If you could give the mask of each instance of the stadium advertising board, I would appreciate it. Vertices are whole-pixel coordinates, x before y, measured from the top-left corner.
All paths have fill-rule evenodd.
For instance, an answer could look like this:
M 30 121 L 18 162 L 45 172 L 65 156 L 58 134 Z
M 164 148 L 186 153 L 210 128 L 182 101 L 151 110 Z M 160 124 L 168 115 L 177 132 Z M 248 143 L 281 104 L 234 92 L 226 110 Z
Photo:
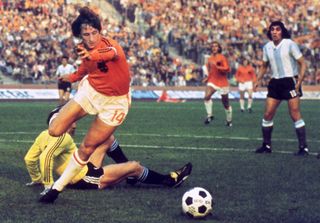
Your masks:
M 58 92 L 56 89 L 0 89 L 0 100 L 27 100 L 32 99 L 36 100 L 49 99 L 47 100 L 59 99 Z M 193 90 L 168 90 L 167 93 L 171 98 L 190 99 L 188 100 L 195 99 L 203 99 L 204 95 L 204 91 L 197 90 L 191 91 Z M 132 99 L 158 99 L 162 93 L 162 90 L 132 90 Z M 302 99 L 320 99 L 320 91 L 304 91 Z M 266 99 L 266 91 L 260 91 L 254 93 L 253 97 L 256 99 Z M 238 91 L 231 91 L 229 95 L 229 99 L 239 99 L 239 95 Z M 220 94 L 216 93 L 211 98 L 220 98 Z M 71 97 L 76 93 L 73 90 Z

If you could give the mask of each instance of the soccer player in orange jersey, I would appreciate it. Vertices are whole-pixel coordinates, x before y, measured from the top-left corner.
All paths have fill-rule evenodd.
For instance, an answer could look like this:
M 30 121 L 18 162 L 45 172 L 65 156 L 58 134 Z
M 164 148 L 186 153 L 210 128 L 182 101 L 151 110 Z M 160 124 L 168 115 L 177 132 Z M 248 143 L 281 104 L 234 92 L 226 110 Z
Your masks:
M 72 32 L 74 36 L 81 39 L 82 43 L 77 46 L 78 55 L 80 56 L 82 61 L 77 71 L 71 74 L 60 76 L 60 80 L 72 82 L 80 81 L 78 91 L 73 99 L 68 102 L 61 110 L 57 116 L 49 125 L 49 135 L 57 137 L 63 134 L 67 131 L 71 124 L 89 114 L 96 115 L 91 125 L 78 150 L 74 152 L 70 161 L 64 172 L 48 192 L 41 197 L 39 201 L 45 203 L 52 203 L 57 198 L 59 194 L 70 181 L 87 163 L 90 156 L 98 146 L 104 143 L 113 134 L 116 129 L 124 120 L 128 112 L 130 103 L 129 87 L 130 81 L 129 67 L 122 47 L 114 40 L 110 38 L 102 36 L 101 31 L 102 28 L 99 16 L 87 7 L 79 8 L 80 15 L 72 22 Z
M 226 112 L 226 126 L 231 127 L 232 125 L 232 108 L 229 102 L 228 94 L 229 92 L 229 83 L 227 77 L 227 73 L 231 71 L 227 60 L 225 56 L 221 54 L 222 50 L 221 45 L 217 42 L 213 42 L 212 47 L 212 55 L 208 59 L 206 66 L 207 74 L 209 75 L 202 81 L 207 83 L 206 87 L 205 92 L 204 102 L 207 114 L 207 117 L 204 122 L 205 124 L 209 124 L 214 118 L 212 111 L 212 101 L 211 97 L 217 90 L 221 95 L 221 100 Z
M 245 93 L 247 90 L 248 94 L 248 101 L 247 108 L 249 113 L 253 112 L 252 111 L 252 107 L 253 97 L 252 98 L 253 92 L 253 84 L 256 80 L 256 75 L 253 67 L 249 64 L 249 60 L 246 58 L 244 58 L 242 64 L 238 68 L 236 72 L 235 77 L 239 85 L 238 84 L 240 95 L 240 101 L 239 99 L 241 112 L 244 112 L 245 108 Z

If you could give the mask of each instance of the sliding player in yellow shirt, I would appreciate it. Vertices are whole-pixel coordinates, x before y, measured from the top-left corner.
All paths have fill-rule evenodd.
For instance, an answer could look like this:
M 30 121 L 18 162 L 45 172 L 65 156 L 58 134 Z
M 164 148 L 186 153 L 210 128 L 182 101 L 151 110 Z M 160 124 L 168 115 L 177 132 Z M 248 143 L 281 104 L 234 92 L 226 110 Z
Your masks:
M 161 174 L 151 170 L 141 165 L 135 161 L 129 161 L 123 153 L 116 139 L 112 135 L 109 139 L 99 146 L 96 151 L 92 154 L 88 163 L 79 174 L 76 175 L 69 184 L 69 187 L 81 189 L 102 189 L 120 182 L 125 179 L 130 183 L 139 181 L 143 183 L 164 185 L 171 187 L 178 187 L 191 174 L 192 166 L 190 162 L 181 168 L 166 175 Z M 45 189 L 41 194 L 45 194 L 51 187 L 54 183 L 53 172 L 60 176 L 66 167 L 72 155 L 77 148 L 72 138 L 76 127 L 75 122 L 68 130 L 68 132 L 59 137 L 53 137 L 49 135 L 47 130 L 41 132 L 25 156 L 25 162 L 32 181 L 27 186 L 39 185 L 43 184 Z M 118 164 L 113 164 L 102 167 L 104 158 L 106 154 L 115 160 Z M 61 107 L 59 107 L 51 112 L 48 118 L 48 124 L 53 120 L 58 113 Z M 127 179 L 131 176 L 131 180 Z

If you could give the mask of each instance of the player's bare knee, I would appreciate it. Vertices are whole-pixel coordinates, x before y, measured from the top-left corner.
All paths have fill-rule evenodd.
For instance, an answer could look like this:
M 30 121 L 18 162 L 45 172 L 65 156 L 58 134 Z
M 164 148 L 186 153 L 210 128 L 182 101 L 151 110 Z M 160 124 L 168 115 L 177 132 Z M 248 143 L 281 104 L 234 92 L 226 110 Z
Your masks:
M 143 170 L 143 167 L 141 166 L 139 162 L 135 161 L 128 161 L 129 166 L 130 164 L 130 169 L 132 169 L 132 170 L 137 177 Z
M 128 163 L 132 169 L 138 169 L 140 165 L 137 161 L 128 161 Z
M 267 120 L 272 120 L 274 115 L 274 112 L 272 111 L 266 111 L 264 114 L 264 119 Z
M 91 154 L 95 151 L 96 147 L 94 146 L 82 143 L 79 148 L 78 151 L 79 157 L 84 161 L 88 160 Z
M 48 132 L 50 136 L 57 137 L 61 136 L 63 133 L 62 131 L 58 131 L 60 130 L 53 125 L 50 125 L 48 129 Z

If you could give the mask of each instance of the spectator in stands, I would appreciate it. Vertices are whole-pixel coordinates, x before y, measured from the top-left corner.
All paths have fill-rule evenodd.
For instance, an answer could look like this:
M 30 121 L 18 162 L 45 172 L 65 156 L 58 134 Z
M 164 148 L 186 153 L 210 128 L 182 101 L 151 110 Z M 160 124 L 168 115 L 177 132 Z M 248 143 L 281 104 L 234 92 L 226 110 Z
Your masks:
M 190 59 L 200 67 L 204 64 L 205 56 L 209 54 L 213 40 L 223 40 L 226 46 L 224 54 L 230 58 L 230 68 L 234 71 L 233 61 L 238 60 L 241 55 L 250 57 L 256 70 L 260 66 L 254 62 L 259 60 L 260 50 L 267 40 L 264 35 L 268 25 L 268 19 L 277 15 L 288 15 L 282 19 L 286 22 L 291 21 L 298 21 L 295 25 L 289 26 L 289 31 L 297 37 L 297 43 L 305 46 L 304 53 L 306 61 L 316 64 L 320 57 L 319 45 L 315 48 L 313 43 L 319 36 L 320 21 L 319 17 L 320 1 L 282 1 L 278 0 L 272 1 L 251 1 L 248 5 L 248 0 L 240 1 L 231 0 L 221 1 L 198 0 L 178 1 L 158 1 L 154 0 L 146 1 L 132 0 L 122 5 L 117 1 L 113 1 L 125 17 L 130 15 L 130 19 L 137 19 L 137 27 L 130 23 L 108 19 L 107 25 L 103 29 L 121 43 L 125 51 L 132 50 L 137 60 L 132 68 L 136 77 L 140 76 L 138 67 L 148 71 L 158 83 L 173 84 L 172 79 L 159 75 L 160 69 L 157 65 L 150 69 L 147 64 L 153 63 L 157 60 L 150 51 L 156 48 L 160 49 L 163 57 L 169 60 L 175 59 L 168 52 L 168 45 L 172 46 L 184 59 Z M 54 81 L 55 68 L 59 65 L 58 58 L 64 55 L 68 56 L 73 65 L 76 57 L 71 50 L 76 43 L 69 32 L 64 30 L 74 17 L 75 11 L 78 6 L 63 0 L 23 1 L 14 0 L 12 1 L 3 1 L 0 16 L 0 36 L 4 47 L 1 54 L 6 62 L 5 74 L 10 75 L 15 67 L 23 73 L 15 76 L 22 82 L 28 81 L 32 72 L 32 68 L 39 55 L 45 66 L 46 75 Z M 316 75 L 319 70 L 319 66 L 308 66 L 306 73 L 305 83 L 316 84 Z M 13 63 L 18 57 L 28 61 L 28 67 L 23 67 L 25 63 Z M 268 75 L 262 83 L 266 87 Z M 137 11 L 136 16 L 133 18 L 133 10 Z M 191 63 L 187 60 L 183 64 Z M 170 67 L 170 63 L 163 66 Z M 143 42 L 137 40 L 144 38 Z M 219 30 L 217 33 L 212 30 Z M 16 58 L 13 61 L 10 57 Z
M 143 14 L 147 14 L 154 20 L 158 21 L 170 31 L 168 34 L 168 42 L 175 47 L 180 55 L 191 58 L 200 65 L 203 64 L 204 55 L 208 54 L 208 50 L 213 39 L 223 40 L 230 47 L 226 53 L 233 52 L 235 57 L 232 61 L 242 55 L 248 56 L 254 60 L 260 58 L 258 54 L 261 47 L 265 42 L 264 34 L 268 23 L 266 18 L 279 14 L 288 15 L 285 20 L 298 20 L 297 25 L 290 27 L 291 31 L 297 36 L 312 32 L 313 29 L 319 32 L 320 22 L 318 14 L 320 3 L 315 3 L 311 1 L 304 2 L 298 1 L 289 1 L 283 2 L 279 1 L 267 2 L 257 1 L 247 4 L 247 1 L 236 1 L 232 0 L 216 2 L 208 1 L 190 1 L 181 2 L 163 1 L 151 1 L 138 4 L 136 10 L 143 11 Z M 319 57 L 319 52 L 314 55 L 306 55 L 307 60 Z M 307 75 L 316 75 L 309 68 Z M 311 6 L 306 15 L 307 5 Z M 210 30 L 219 30 L 219 32 L 214 33 Z M 137 1 L 131 1 L 131 5 L 137 3 Z M 190 54 L 190 49 L 197 49 L 192 51 L 192 57 Z M 307 38 L 307 41 L 312 41 L 313 38 Z M 303 18 L 299 19 L 300 15 L 305 15 Z M 307 27 L 305 24 L 311 24 Z M 216 13 L 208 13 L 212 11 Z M 231 69 L 234 69 L 231 64 Z M 311 22 L 304 22 L 306 20 Z

